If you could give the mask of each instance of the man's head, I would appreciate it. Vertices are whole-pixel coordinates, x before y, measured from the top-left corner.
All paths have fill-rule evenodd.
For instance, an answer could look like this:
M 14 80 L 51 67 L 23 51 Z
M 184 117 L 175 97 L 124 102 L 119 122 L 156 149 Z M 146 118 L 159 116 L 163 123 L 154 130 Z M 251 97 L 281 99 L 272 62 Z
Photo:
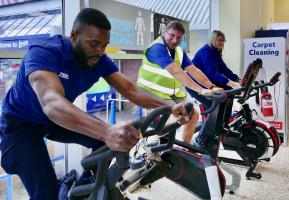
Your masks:
M 183 26 L 180 22 L 176 21 L 172 21 L 168 23 L 164 32 L 163 31 L 163 36 L 167 45 L 169 49 L 174 49 L 180 44 L 183 34 L 184 36 L 185 30 Z
M 109 42 L 111 25 L 105 14 L 98 10 L 91 8 L 86 8 L 81 10 L 74 21 L 70 37 L 71 37 L 72 45 L 74 54 L 77 60 L 82 67 L 88 68 L 92 68 L 98 63 L 100 58 L 104 53 L 105 48 Z

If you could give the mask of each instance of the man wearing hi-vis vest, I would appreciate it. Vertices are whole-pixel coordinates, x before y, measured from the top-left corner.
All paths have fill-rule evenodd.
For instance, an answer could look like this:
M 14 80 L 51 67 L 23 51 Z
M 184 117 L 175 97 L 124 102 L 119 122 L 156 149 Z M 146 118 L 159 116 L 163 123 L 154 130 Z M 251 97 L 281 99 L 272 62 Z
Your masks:
M 156 95 L 165 100 L 176 102 L 183 102 L 186 98 L 186 94 L 182 87 L 185 86 L 203 95 L 223 92 L 223 89 L 217 87 L 197 68 L 191 62 L 187 55 L 179 45 L 185 30 L 180 22 L 176 21 L 171 21 L 166 27 L 165 31 L 144 51 L 143 63 L 140 69 L 137 82 L 138 86 Z M 199 115 L 195 108 L 194 110 L 194 114 L 190 122 L 184 125 L 183 130 L 183 140 L 187 143 L 191 143 L 192 138 Z M 190 78 L 187 73 L 188 73 L 197 81 L 205 87 L 201 87 Z

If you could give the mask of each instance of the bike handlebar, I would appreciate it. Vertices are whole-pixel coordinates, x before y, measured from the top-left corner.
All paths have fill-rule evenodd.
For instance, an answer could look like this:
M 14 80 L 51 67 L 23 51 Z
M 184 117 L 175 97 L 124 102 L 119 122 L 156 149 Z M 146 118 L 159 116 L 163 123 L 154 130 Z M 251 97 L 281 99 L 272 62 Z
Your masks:
M 226 90 L 221 94 L 205 95 L 206 99 L 212 101 L 210 108 L 206 109 L 207 110 L 201 112 L 202 115 L 205 115 L 213 111 L 219 103 L 226 101 L 228 97 L 234 96 L 239 94 L 246 89 L 243 87 L 240 88 L 227 90 Z
M 168 132 L 172 130 L 175 130 L 181 126 L 182 125 L 177 122 L 176 122 L 172 124 L 166 125 L 166 123 L 169 118 L 171 114 L 172 107 L 170 106 L 164 106 L 157 108 L 150 112 L 147 116 L 133 122 L 131 124 L 134 128 L 139 129 L 142 135 L 143 138 L 148 137 L 153 135 L 157 135 L 159 133 L 164 134 L 164 131 Z M 106 145 L 92 153 L 86 157 L 82 159 L 81 164 L 84 169 L 89 169 L 94 166 L 96 166 L 99 161 L 102 160 L 110 160 L 114 157 L 118 156 L 118 155 L 124 153 L 122 152 L 112 151 Z M 151 123 L 160 115 L 161 115 L 161 117 L 158 122 L 157 126 L 153 129 L 148 129 Z M 188 113 L 192 111 L 193 107 L 192 103 L 187 103 L 185 107 Z

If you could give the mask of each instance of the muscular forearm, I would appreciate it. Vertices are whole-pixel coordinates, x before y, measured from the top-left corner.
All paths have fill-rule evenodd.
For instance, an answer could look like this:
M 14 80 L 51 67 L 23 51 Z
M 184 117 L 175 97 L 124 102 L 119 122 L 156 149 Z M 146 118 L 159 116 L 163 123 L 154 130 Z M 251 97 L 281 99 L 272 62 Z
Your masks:
M 200 93 L 202 89 L 199 85 L 192 80 L 180 67 L 173 63 L 166 67 L 167 71 L 177 80 L 183 85 L 195 91 Z
M 196 67 L 189 66 L 187 69 L 186 67 L 186 69 L 193 78 L 206 87 L 209 88 L 213 85 L 211 81 L 208 78 L 201 70 Z
M 47 95 L 46 100 L 43 105 L 43 110 L 50 120 L 59 125 L 69 130 L 83 134 L 93 138 L 98 139 L 103 141 L 105 132 L 108 126 L 107 124 L 93 117 L 88 115 L 77 107 L 69 102 L 65 98 L 60 95 L 58 96 L 54 95 L 51 98 Z

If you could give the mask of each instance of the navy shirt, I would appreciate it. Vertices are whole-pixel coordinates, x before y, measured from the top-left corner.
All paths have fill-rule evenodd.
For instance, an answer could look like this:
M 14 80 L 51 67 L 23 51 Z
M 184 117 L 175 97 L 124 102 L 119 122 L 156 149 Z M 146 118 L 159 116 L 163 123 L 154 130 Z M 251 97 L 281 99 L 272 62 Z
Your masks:
M 22 60 L 21 66 L 17 74 L 16 80 L 11 88 L 8 92 L 4 100 L 2 108 L 2 116 L 11 115 L 34 123 L 47 125 L 51 122 L 43 112 L 40 104 L 28 80 L 28 75 L 32 72 L 39 70 L 43 70 L 52 72 L 58 74 L 60 80 L 63 86 L 65 92 L 65 96 L 71 103 L 75 100 L 77 96 L 89 89 L 94 83 L 98 81 L 100 77 L 106 77 L 119 70 L 116 65 L 107 55 L 103 55 L 98 64 L 92 69 L 84 69 L 78 64 L 73 54 L 70 38 L 57 35 L 37 43 L 30 46 L 29 50 Z M 1 124 L 2 127 L 6 125 Z
M 174 50 L 170 50 L 170 54 L 169 54 L 163 38 L 164 44 L 158 43 L 154 44 L 148 49 L 146 53 L 147 59 L 151 62 L 160 66 L 164 69 L 165 69 L 165 67 L 172 63 L 174 63 L 175 49 Z M 184 53 L 183 56 L 182 66 L 181 64 L 182 69 L 184 69 L 190 65 L 192 64 L 185 51 Z
M 218 86 L 224 87 L 228 83 L 229 79 L 233 81 L 238 81 L 238 76 L 231 71 L 224 62 L 222 58 L 218 53 L 216 48 L 211 47 L 207 44 L 200 49 L 198 51 L 195 55 L 192 61 L 192 63 L 202 71 L 210 80 L 212 82 Z

